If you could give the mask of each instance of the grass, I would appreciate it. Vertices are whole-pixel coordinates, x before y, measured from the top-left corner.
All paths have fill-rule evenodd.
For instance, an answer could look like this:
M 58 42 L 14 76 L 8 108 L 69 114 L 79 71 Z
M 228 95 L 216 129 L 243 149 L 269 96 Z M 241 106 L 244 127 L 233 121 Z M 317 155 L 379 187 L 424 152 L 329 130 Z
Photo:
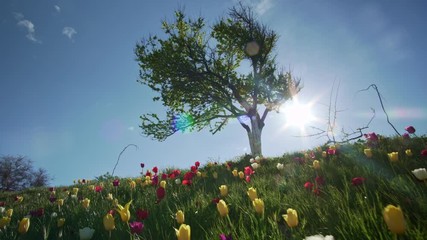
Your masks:
M 9 193 L 0 193 L 0 202 L 5 203 L 4 210 L 13 209 L 10 223 L 1 228 L 0 239 L 79 239 L 79 229 L 89 227 L 95 230 L 92 239 L 177 239 L 174 228 L 179 229 L 179 225 L 175 219 L 175 213 L 181 209 L 185 215 L 185 223 L 191 227 L 191 239 L 219 239 L 220 234 L 231 235 L 233 239 L 302 239 L 315 234 L 332 235 L 337 239 L 424 239 L 427 234 L 427 182 L 418 180 L 411 171 L 417 168 L 426 168 L 427 158 L 420 155 L 421 150 L 425 148 L 426 137 L 416 137 L 405 141 L 397 137 L 390 138 L 381 137 L 378 144 L 372 148 L 373 155 L 370 159 L 364 155 L 364 149 L 368 147 L 365 141 L 337 146 L 337 154 L 324 156 L 323 151 L 327 151 L 329 146 L 324 146 L 301 153 L 284 154 L 284 156 L 259 160 L 260 165 L 250 177 L 250 182 L 232 175 L 232 169 L 243 171 L 245 167 L 250 166 L 250 156 L 242 156 L 228 162 L 232 166 L 228 168 L 226 163 L 209 163 L 198 168 L 200 176 L 195 175 L 190 186 L 176 184 L 174 179 L 166 178 L 165 197 L 158 202 L 156 193 L 159 185 L 145 184 L 145 176 L 140 176 L 133 179 L 121 179 L 118 187 L 113 186 L 114 177 L 105 175 L 89 182 L 67 186 L 57 187 L 55 193 L 50 192 L 48 188 L 28 189 L 21 192 Z M 104 229 L 103 218 L 109 211 L 117 209 L 116 203 L 124 205 L 132 199 L 130 222 L 137 221 L 143 222 L 144 228 L 140 234 L 130 234 L 130 229 L 127 223 L 122 221 L 118 213 L 114 210 L 115 229 L 110 232 Z M 397 236 L 390 232 L 383 218 L 383 209 L 390 204 L 401 207 L 406 224 L 406 232 Z M 258 195 L 264 202 L 264 215 L 257 214 L 247 194 L 248 187 L 255 187 Z M 298 212 L 298 226 L 290 228 L 282 217 L 290 207 Z M 39 214 L 33 213 L 30 219 L 30 227 L 24 235 L 17 232 L 20 219 L 41 208 Z M 213 200 L 220 197 L 228 204 L 229 216 L 221 217 Z M 387 153 L 394 151 L 399 152 L 399 161 L 390 163 Z M 145 219 L 137 219 L 137 210 L 147 210 L 150 215 Z M 219 186 L 228 185 L 228 195 L 224 197 L 220 196 Z M 353 185 L 351 180 L 356 177 L 364 177 L 363 183 L 357 186 Z M 85 198 L 91 199 L 89 208 L 84 208 L 81 200 Z M 320 169 L 313 169 L 313 159 L 320 160 Z M 58 218 L 65 218 L 65 224 L 61 227 L 56 226 Z M 181 173 L 177 178 L 181 179 L 191 169 L 180 169 Z M 56 202 L 48 199 L 64 199 L 64 203 L 60 208 Z M 411 149 L 414 155 L 409 157 L 405 153 L 405 149 Z M 304 187 L 306 181 L 313 184 L 312 190 Z M 76 197 L 72 197 L 72 188 L 79 188 Z M 276 167 L 278 163 L 284 164 L 284 169 L 279 171 Z M 99 193 L 93 189 L 97 186 L 103 186 Z M 22 202 L 16 201 L 16 196 L 23 196 Z M 107 198 L 109 192 L 113 195 L 113 201 Z M 161 173 L 169 174 L 173 169 L 168 169 Z M 130 182 L 136 181 L 136 187 L 132 188 Z M 295 157 L 300 157 L 301 161 L 295 161 Z M 0 215 L 6 217 L 6 210 Z

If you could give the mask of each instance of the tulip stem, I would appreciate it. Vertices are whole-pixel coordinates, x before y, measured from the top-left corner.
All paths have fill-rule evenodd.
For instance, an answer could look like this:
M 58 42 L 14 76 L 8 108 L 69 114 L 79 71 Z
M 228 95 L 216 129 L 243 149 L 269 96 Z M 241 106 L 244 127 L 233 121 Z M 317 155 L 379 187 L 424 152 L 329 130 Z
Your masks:
M 395 232 L 393 235 L 393 240 L 397 240 L 398 238 L 398 236 Z

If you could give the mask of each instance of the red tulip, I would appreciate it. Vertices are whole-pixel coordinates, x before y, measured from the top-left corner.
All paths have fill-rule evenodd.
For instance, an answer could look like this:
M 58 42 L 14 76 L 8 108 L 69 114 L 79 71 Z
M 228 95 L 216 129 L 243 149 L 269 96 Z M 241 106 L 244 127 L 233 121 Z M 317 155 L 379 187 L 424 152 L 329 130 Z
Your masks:
M 248 184 L 251 180 L 250 176 L 248 174 L 245 179 L 245 180 Z
M 183 180 L 182 183 L 182 185 L 186 185 L 189 186 L 193 183 L 192 182 L 191 180 Z
M 101 192 L 102 190 L 102 186 L 99 186 L 99 185 L 95 187 L 95 192 Z
M 410 134 L 416 133 L 414 132 L 416 131 L 415 128 L 412 126 L 408 126 L 404 129 Z
M 148 218 L 149 214 L 149 212 L 147 210 L 137 209 L 136 213 L 137 219 L 138 220 L 143 220 L 147 218 Z
M 427 150 L 425 149 L 421 151 L 421 156 L 427 156 Z
M 0 202 L 0 207 L 4 207 L 5 206 L 5 202 L 3 201 Z
M 197 162 L 196 160 L 195 165 L 197 168 L 200 166 L 200 162 L 198 161 Z
M 317 176 L 315 179 L 316 183 L 321 186 L 322 185 L 326 184 L 325 183 L 325 181 L 323 177 L 321 176 Z
M 219 203 L 220 199 L 221 198 L 214 198 L 213 200 L 212 198 L 212 203 L 216 205 L 217 204 Z
M 361 177 L 356 177 L 352 179 L 352 185 L 354 186 L 358 186 L 362 184 L 363 184 L 363 183 L 365 180 L 365 178 Z
M 305 183 L 304 186 L 306 189 L 311 190 L 312 190 L 313 186 L 313 184 L 312 183 L 308 181 L 308 182 Z
M 159 187 L 156 192 L 157 197 L 158 201 L 158 202 L 164 198 L 166 193 L 164 188 L 160 187 Z
M 142 231 L 144 226 L 142 222 L 141 222 L 133 221 L 135 222 L 130 222 L 129 225 L 131 232 L 131 234 L 140 234 Z
M 158 168 L 157 167 L 153 167 L 152 170 L 155 174 L 156 173 L 158 172 Z
M 252 175 L 254 172 L 250 166 L 248 166 L 244 168 L 244 171 L 245 175 Z
M 197 171 L 197 167 L 195 166 L 191 166 L 191 171 L 194 173 L 198 172 Z
M 115 179 L 114 181 L 113 179 L 113 185 L 114 187 L 118 187 L 120 183 L 120 180 L 119 179 Z

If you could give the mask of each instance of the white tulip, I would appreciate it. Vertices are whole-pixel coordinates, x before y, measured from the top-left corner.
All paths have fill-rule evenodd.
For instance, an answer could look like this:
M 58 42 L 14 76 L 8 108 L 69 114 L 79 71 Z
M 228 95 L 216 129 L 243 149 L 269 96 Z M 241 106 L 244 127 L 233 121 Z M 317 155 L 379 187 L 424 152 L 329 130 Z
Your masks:
M 425 168 L 417 168 L 419 169 L 414 169 L 412 172 L 415 176 L 417 179 L 422 180 L 427 180 L 427 172 Z
M 95 230 L 88 227 L 86 227 L 82 229 L 79 229 L 80 240 L 90 240 L 92 238 L 95 231 Z
M 258 168 L 259 166 L 259 164 L 255 162 L 251 164 L 251 165 L 254 170 Z
M 177 185 L 181 184 L 181 182 L 180 178 L 177 178 L 176 177 L 175 182 Z
M 331 235 L 324 236 L 320 234 L 311 236 L 305 238 L 304 240 L 334 240 L 334 237 Z
M 250 160 L 250 163 L 254 163 L 255 161 L 254 157 L 253 159 L 252 157 Z
M 277 169 L 280 171 L 284 169 L 284 164 L 280 163 L 277 163 Z

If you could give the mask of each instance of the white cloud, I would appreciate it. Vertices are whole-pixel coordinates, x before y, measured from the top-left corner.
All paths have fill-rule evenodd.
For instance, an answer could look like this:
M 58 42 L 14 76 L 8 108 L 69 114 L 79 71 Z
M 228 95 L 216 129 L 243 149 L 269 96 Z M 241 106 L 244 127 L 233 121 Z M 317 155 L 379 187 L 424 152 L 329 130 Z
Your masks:
M 68 38 L 72 40 L 74 35 L 78 33 L 77 32 L 74 28 L 70 27 L 64 27 L 62 31 L 62 34 L 66 35 Z
M 60 13 L 61 12 L 61 8 L 57 5 L 54 6 L 54 7 L 57 12 Z
M 257 14 L 261 15 L 260 16 L 267 12 L 267 11 L 273 7 L 273 5 L 272 0 L 260 0 L 259 2 L 255 3 L 254 7 Z
M 17 21 L 24 19 L 24 15 L 21 13 L 14 12 L 13 14 L 16 20 L 19 20 Z
M 35 38 L 35 28 L 34 24 L 30 21 L 26 19 L 23 20 L 21 20 L 16 24 L 19 26 L 26 28 L 27 32 L 27 33 L 26 37 L 30 40 L 34 42 L 41 42 Z

